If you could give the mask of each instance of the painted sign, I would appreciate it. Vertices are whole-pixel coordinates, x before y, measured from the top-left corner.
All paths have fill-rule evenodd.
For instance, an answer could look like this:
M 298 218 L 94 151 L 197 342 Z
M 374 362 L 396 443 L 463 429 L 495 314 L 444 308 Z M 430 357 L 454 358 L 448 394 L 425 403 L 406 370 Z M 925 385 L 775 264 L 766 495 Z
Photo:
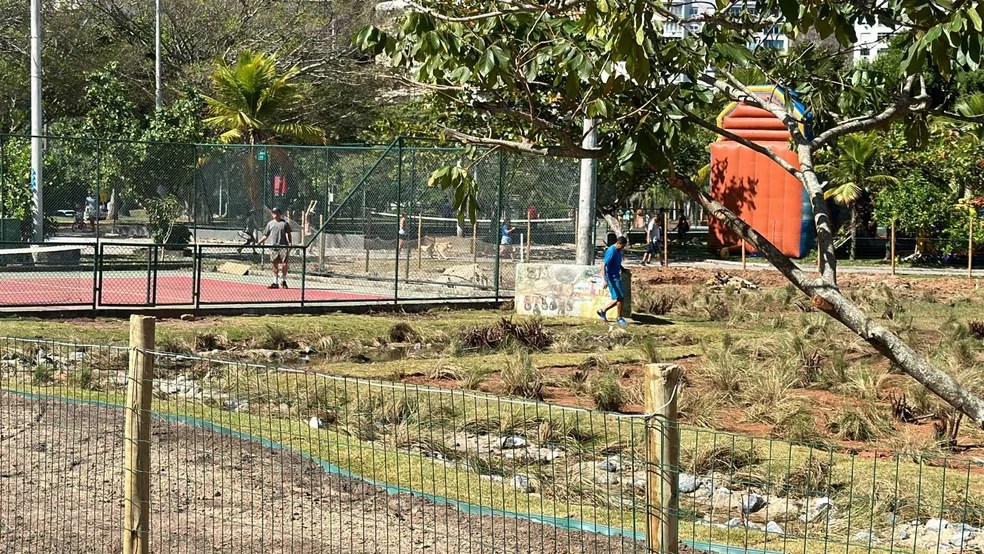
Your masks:
M 605 288 L 600 265 L 588 266 L 565 264 L 550 264 L 520 263 L 516 268 L 515 305 L 517 314 L 550 317 L 564 317 L 597 318 L 597 310 L 602 309 L 611 302 L 609 291 Z M 621 276 L 625 296 L 622 313 L 622 317 L 629 317 L 631 310 L 631 275 L 627 271 Z

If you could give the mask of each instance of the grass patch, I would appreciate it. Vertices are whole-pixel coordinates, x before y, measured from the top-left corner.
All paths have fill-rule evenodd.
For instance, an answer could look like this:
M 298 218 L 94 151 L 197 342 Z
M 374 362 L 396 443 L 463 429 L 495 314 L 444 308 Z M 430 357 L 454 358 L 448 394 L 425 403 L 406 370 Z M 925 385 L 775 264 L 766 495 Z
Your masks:
M 620 411 L 625 403 L 627 402 L 628 396 L 625 390 L 621 385 L 616 374 L 609 371 L 605 371 L 598 374 L 590 380 L 588 388 L 597 408 L 603 411 L 614 412 Z
M 507 393 L 514 395 L 532 399 L 543 399 L 543 378 L 541 372 L 534 366 L 532 357 L 528 350 L 522 349 L 514 357 L 507 361 L 506 367 L 502 370 L 500 376 L 504 384 Z

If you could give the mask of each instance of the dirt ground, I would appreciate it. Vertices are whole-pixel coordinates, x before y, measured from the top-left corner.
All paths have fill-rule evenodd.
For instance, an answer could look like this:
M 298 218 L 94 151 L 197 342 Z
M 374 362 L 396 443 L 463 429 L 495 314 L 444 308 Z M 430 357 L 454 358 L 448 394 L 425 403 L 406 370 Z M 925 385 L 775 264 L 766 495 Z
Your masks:
M 155 420 L 153 426 L 153 475 L 151 497 L 151 552 L 320 553 L 576 553 L 643 552 L 643 545 L 629 539 L 566 531 L 517 519 L 467 515 L 453 508 L 406 495 L 395 496 L 363 483 L 325 473 L 319 466 L 292 454 L 193 427 Z M 0 391 L 0 553 L 96 554 L 121 552 L 123 509 L 122 433 L 124 414 L 118 410 L 27 399 Z

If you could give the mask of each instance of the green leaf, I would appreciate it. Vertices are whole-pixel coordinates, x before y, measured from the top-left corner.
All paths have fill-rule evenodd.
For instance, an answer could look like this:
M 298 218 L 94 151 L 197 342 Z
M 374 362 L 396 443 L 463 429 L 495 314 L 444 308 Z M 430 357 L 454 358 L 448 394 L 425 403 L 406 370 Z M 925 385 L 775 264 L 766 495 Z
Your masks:
M 487 49 L 482 55 L 476 68 L 479 75 L 483 77 L 487 77 L 491 73 L 495 66 L 495 56 L 491 49 Z
M 972 24 L 975 31 L 980 32 L 984 31 L 984 22 L 980 16 L 975 9 L 968 9 L 966 12 L 968 18 Z
M 794 23 L 798 21 L 799 15 L 799 4 L 797 0 L 779 0 L 779 4 L 782 15 L 788 21 Z

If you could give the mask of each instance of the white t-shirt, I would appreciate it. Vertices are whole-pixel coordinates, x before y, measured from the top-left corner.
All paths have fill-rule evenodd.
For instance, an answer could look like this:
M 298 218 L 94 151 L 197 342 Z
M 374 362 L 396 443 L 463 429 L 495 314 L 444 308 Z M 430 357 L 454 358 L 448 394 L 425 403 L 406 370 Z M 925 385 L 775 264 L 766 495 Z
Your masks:
M 655 218 L 649 221 L 648 227 L 648 231 L 650 238 L 650 242 L 658 242 L 661 238 L 661 228 Z

